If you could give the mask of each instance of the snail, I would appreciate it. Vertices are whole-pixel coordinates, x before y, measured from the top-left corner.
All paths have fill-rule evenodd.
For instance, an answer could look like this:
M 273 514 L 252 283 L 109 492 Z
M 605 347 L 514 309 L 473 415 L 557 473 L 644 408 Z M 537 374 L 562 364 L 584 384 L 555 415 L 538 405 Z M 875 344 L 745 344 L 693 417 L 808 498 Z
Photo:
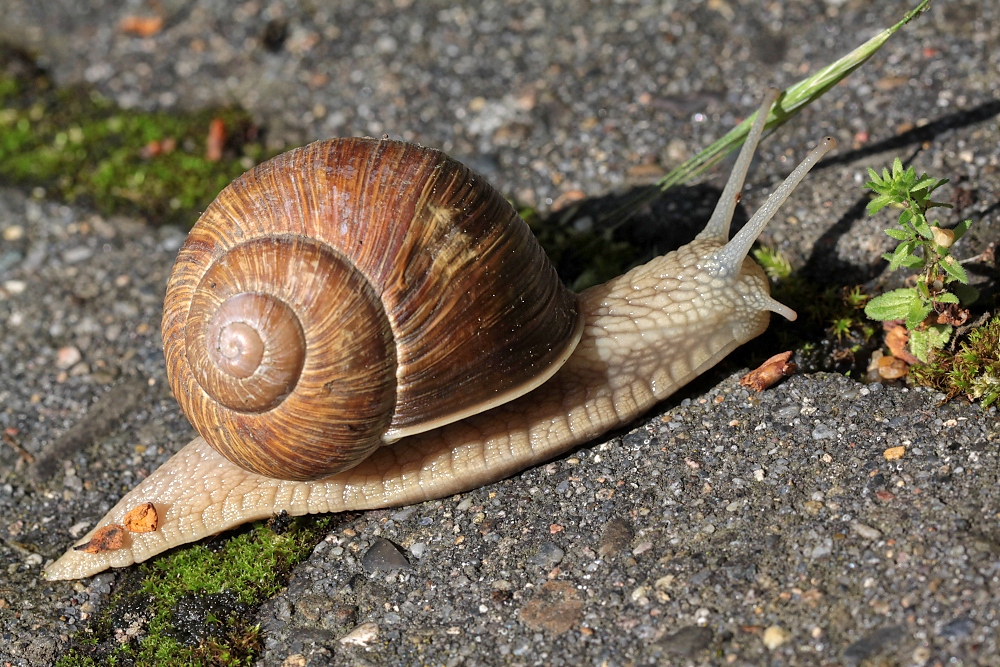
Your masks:
M 159 522 L 154 531 L 128 534 L 116 548 L 71 550 L 45 569 L 48 579 L 77 578 L 142 561 L 165 550 L 285 510 L 289 515 L 398 506 L 451 495 L 502 479 L 630 422 L 767 328 L 771 311 L 792 320 L 796 313 L 770 297 L 765 272 L 747 255 L 759 232 L 808 171 L 836 142 L 825 137 L 731 241 L 728 227 L 776 90 L 765 97 L 711 220 L 691 243 L 576 296 L 562 286 L 524 222 L 494 189 L 465 167 L 437 151 L 389 140 L 339 139 L 316 142 L 260 164 L 227 187 L 194 226 L 174 265 L 164 306 L 163 337 L 171 388 L 200 435 L 129 492 L 78 544 L 85 545 L 99 528 L 120 524 L 129 509 L 151 502 Z

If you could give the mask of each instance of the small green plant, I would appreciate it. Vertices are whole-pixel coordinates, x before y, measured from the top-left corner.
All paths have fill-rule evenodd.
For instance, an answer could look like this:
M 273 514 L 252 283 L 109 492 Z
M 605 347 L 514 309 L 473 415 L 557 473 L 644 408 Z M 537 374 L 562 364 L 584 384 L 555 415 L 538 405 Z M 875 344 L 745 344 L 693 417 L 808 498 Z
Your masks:
M 792 267 L 790 262 L 784 254 L 778 249 L 762 245 L 751 251 L 754 258 L 761 266 L 770 280 L 775 281 L 788 279 L 792 274 Z
M 871 180 L 865 185 L 878 195 L 866 206 L 870 216 L 888 206 L 902 209 L 896 227 L 885 230 L 886 234 L 899 242 L 895 250 L 882 256 L 889 262 L 889 271 L 907 268 L 917 271 L 914 286 L 893 290 L 870 300 L 865 308 L 866 316 L 876 320 L 903 320 L 908 331 L 910 350 L 916 358 L 925 363 L 950 340 L 953 328 L 948 315 L 960 305 L 968 305 L 977 298 L 978 292 L 968 285 L 967 273 L 957 260 L 950 255 L 950 248 L 969 228 L 971 220 L 964 221 L 953 229 L 943 229 L 937 220 L 928 223 L 926 215 L 931 208 L 951 206 L 931 199 L 932 193 L 949 181 L 936 179 L 924 174 L 918 177 L 912 166 L 904 169 L 898 157 L 893 163 L 891 172 L 884 168 L 881 176 L 873 169 L 868 169 Z

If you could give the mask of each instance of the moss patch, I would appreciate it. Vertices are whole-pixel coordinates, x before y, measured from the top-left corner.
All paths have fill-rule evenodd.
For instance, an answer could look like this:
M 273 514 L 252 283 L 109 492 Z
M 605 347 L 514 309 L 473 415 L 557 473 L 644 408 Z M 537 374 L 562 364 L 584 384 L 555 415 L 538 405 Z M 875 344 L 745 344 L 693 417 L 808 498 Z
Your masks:
M 981 400 L 983 406 L 988 407 L 1000 398 L 1000 316 L 994 316 L 982 326 L 973 329 L 965 340 L 959 343 L 957 351 L 939 350 L 929 364 L 914 366 L 910 372 L 918 383 L 938 389 L 950 398 L 962 394 L 973 400 Z
M 263 523 L 253 524 L 250 528 L 207 542 L 183 547 L 133 569 L 86 629 L 74 637 L 70 651 L 56 663 L 60 667 L 144 665 L 169 666 L 192 665 L 201 667 L 251 665 L 261 649 L 259 629 L 252 621 L 256 608 L 283 588 L 293 567 L 306 558 L 337 517 L 323 516 L 293 519 L 287 529 L 277 532 Z
M 190 225 L 196 216 L 230 181 L 266 157 L 256 126 L 245 112 L 235 109 L 210 109 L 188 114 L 173 114 L 123 110 L 95 92 L 83 88 L 55 89 L 47 77 L 27 63 L 21 55 L 0 49 L 0 182 L 43 188 L 45 196 L 88 205 L 107 215 L 120 213 L 143 216 L 155 224 L 184 222 Z M 206 159 L 206 146 L 213 121 L 224 128 L 225 140 L 220 160 Z

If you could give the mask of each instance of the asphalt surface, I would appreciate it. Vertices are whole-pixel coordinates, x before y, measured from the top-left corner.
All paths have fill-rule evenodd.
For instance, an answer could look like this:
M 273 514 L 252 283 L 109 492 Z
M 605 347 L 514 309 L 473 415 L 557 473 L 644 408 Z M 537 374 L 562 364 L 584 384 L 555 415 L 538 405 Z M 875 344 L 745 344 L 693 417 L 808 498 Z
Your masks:
M 758 396 L 739 387 L 739 357 L 705 377 L 623 433 L 477 491 L 408 508 L 365 513 L 339 526 L 297 570 L 288 588 L 260 609 L 267 665 L 360 664 L 998 664 L 999 413 L 916 389 L 863 384 L 835 375 L 798 376 Z M 337 4 L 185 2 L 134 3 L 0 0 L 0 41 L 30 50 L 61 86 L 85 82 L 125 106 L 167 110 L 236 102 L 252 111 L 276 146 L 337 135 L 388 135 L 442 148 L 481 171 L 509 197 L 545 212 L 578 194 L 599 198 L 661 173 L 721 135 L 749 111 L 766 85 L 785 86 L 848 51 L 902 15 L 909 4 L 842 1 L 733 2 L 491 3 L 462 7 L 405 1 Z M 44 194 L 0 187 L 0 428 L 0 664 L 51 665 L 120 579 L 114 571 L 76 583 L 42 581 L 40 570 L 133 485 L 194 435 L 167 392 L 158 329 L 165 278 L 184 233 L 47 201 Z M 974 193 L 962 214 L 977 223 L 955 254 L 972 257 L 998 236 L 1000 16 L 995 2 L 940 2 L 894 39 L 867 65 L 763 144 L 742 203 L 751 212 L 819 136 L 834 135 L 842 148 L 809 176 L 764 234 L 799 266 L 831 282 L 876 279 L 889 241 L 863 212 L 865 169 L 901 157 Z M 146 39 L 121 32 L 121 18 L 157 12 L 166 17 L 162 31 Z M 366 646 L 343 645 L 341 637 L 368 622 L 379 630 Z M 706 178 L 711 190 L 722 187 L 724 170 Z M 657 243 L 683 243 L 669 231 Z M 664 225 L 690 231 L 690 220 Z

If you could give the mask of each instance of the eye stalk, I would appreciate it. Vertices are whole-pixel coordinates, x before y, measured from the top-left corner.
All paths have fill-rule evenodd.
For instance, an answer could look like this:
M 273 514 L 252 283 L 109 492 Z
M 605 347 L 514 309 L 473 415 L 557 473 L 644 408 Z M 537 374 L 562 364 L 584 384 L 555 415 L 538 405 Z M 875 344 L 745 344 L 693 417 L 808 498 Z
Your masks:
M 765 94 L 724 190 L 709 222 L 696 239 L 701 240 L 712 240 L 726 244 L 700 262 L 700 267 L 711 275 L 722 277 L 739 275 L 743 270 L 744 263 L 753 244 L 780 207 L 820 159 L 836 146 L 836 139 L 826 136 L 776 189 L 737 234 L 727 242 L 730 225 L 754 153 L 762 135 L 770 108 L 778 98 L 780 92 L 772 87 Z M 765 294 L 759 297 L 761 307 L 780 315 L 793 322 L 797 316 L 794 311 Z

